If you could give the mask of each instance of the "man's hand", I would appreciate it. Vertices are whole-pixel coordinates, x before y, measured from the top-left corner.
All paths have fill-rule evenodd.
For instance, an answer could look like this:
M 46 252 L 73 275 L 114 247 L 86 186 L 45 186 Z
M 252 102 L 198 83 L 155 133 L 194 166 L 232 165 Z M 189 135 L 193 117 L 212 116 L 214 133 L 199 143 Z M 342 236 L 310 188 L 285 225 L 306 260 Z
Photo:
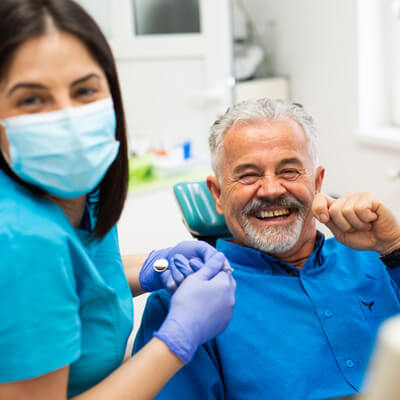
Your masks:
M 372 193 L 363 192 L 346 194 L 338 199 L 334 199 L 324 194 L 320 193 L 315 196 L 312 207 L 312 211 L 315 218 L 326 225 L 332 232 L 338 241 L 354 249 L 361 250 L 373 250 L 378 252 L 382 255 L 389 254 L 394 250 L 400 248 L 400 226 L 395 217 Z

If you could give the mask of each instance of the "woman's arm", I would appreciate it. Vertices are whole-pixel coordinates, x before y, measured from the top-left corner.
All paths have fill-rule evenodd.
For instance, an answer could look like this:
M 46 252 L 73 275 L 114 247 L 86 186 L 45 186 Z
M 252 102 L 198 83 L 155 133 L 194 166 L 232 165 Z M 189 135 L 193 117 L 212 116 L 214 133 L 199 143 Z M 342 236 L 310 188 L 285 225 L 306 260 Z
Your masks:
M 166 343 L 154 337 L 144 348 L 105 379 L 89 390 L 71 399 L 76 400 L 152 400 L 168 381 L 184 364 L 177 355 L 171 352 Z M 69 367 L 65 367 L 37 378 L 11 383 L 0 384 L 0 399 L 17 400 L 67 400 L 67 386 L 69 371 Z
M 143 349 L 130 359 L 103 381 L 88 391 L 81 395 L 74 397 L 73 400 L 147 400 L 153 399 L 176 372 L 184 366 L 184 364 L 179 357 L 172 353 L 166 343 L 154 337 Z
M 132 293 L 132 296 L 135 297 L 144 293 L 146 291 L 142 287 L 139 279 L 139 275 L 141 268 L 148 256 L 148 254 L 140 254 L 136 255 L 128 255 L 122 256 L 123 264 L 126 277 Z
M 184 280 L 172 297 L 168 315 L 153 339 L 138 353 L 98 384 L 80 395 L 72 399 L 76 400 L 152 400 L 174 374 L 187 363 L 191 361 L 198 346 L 208 341 L 223 331 L 232 317 L 236 284 L 230 273 L 224 271 L 225 259 L 221 254 L 217 254 L 209 260 L 205 266 Z M 69 368 L 65 367 L 37 378 L 10 383 L 0 384 L 0 399 L 15 400 L 66 400 Z

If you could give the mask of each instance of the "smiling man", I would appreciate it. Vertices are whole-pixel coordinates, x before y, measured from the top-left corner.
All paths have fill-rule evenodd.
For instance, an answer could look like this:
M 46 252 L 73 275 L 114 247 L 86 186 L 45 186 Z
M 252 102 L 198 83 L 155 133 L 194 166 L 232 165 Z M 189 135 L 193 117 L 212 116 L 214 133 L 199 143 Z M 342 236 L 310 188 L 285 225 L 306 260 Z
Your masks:
M 255 248 L 267 253 L 279 254 L 279 258 L 283 259 L 293 265 L 300 267 L 304 264 L 306 257 L 313 251 L 316 232 L 311 210 L 314 194 L 320 191 L 325 169 L 316 166 L 315 136 L 312 126 L 306 118 L 298 118 L 308 130 L 308 136 L 301 124 L 292 118 L 243 120 L 235 114 L 240 112 L 241 104 L 233 108 L 231 117 L 226 116 L 214 124 L 210 140 L 216 177 L 207 177 L 208 186 L 215 200 L 218 212 L 225 215 L 227 225 L 237 244 Z M 292 112 L 305 113 L 292 106 Z
M 199 349 L 193 361 L 177 374 L 156 399 L 227 399 L 231 400 L 290 399 L 319 400 L 357 393 L 360 389 L 378 328 L 385 319 L 400 312 L 399 292 L 400 272 L 400 226 L 390 211 L 370 193 L 353 193 L 336 200 L 320 193 L 325 169 L 318 165 L 315 130 L 311 116 L 300 106 L 270 99 L 262 99 L 239 103 L 228 110 L 211 128 L 210 145 L 215 176 L 207 177 L 207 183 L 215 201 L 217 212 L 224 215 L 232 238 L 217 241 L 217 249 L 225 254 L 232 266 L 237 283 L 236 304 L 232 321 L 225 332 Z M 150 297 L 136 342 L 136 350 L 150 339 L 168 311 L 169 297 L 166 292 L 160 292 Z M 314 215 L 329 227 L 336 237 L 326 240 L 317 229 Z

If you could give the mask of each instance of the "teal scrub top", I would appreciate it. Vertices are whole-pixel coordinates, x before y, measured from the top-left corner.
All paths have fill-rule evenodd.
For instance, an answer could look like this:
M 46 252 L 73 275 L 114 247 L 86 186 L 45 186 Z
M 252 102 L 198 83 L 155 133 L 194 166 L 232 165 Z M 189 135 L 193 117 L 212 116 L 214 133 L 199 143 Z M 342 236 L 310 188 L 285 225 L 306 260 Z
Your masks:
M 133 310 L 131 293 L 125 277 L 119 249 L 116 226 L 100 241 L 90 241 L 88 230 L 73 228 L 63 211 L 53 202 L 36 196 L 0 171 L 0 291 L 1 295 L 0 310 L 0 383 L 17 381 L 37 377 L 70 364 L 68 396 L 74 396 L 87 390 L 102 380 L 122 363 L 128 338 L 133 324 Z M 89 231 L 94 221 L 89 205 L 88 220 Z

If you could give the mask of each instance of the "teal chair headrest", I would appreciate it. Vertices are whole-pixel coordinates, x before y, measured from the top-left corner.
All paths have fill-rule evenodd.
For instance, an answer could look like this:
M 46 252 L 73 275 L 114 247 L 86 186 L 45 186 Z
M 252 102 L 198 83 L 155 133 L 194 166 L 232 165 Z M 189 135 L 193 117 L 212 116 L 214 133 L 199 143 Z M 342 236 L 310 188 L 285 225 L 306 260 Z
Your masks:
M 175 184 L 173 188 L 176 199 L 183 215 L 184 222 L 187 228 L 193 236 L 198 238 L 207 237 L 216 237 L 231 236 L 225 222 L 224 216 L 217 213 L 215 203 L 205 181 L 200 182 L 183 182 Z

